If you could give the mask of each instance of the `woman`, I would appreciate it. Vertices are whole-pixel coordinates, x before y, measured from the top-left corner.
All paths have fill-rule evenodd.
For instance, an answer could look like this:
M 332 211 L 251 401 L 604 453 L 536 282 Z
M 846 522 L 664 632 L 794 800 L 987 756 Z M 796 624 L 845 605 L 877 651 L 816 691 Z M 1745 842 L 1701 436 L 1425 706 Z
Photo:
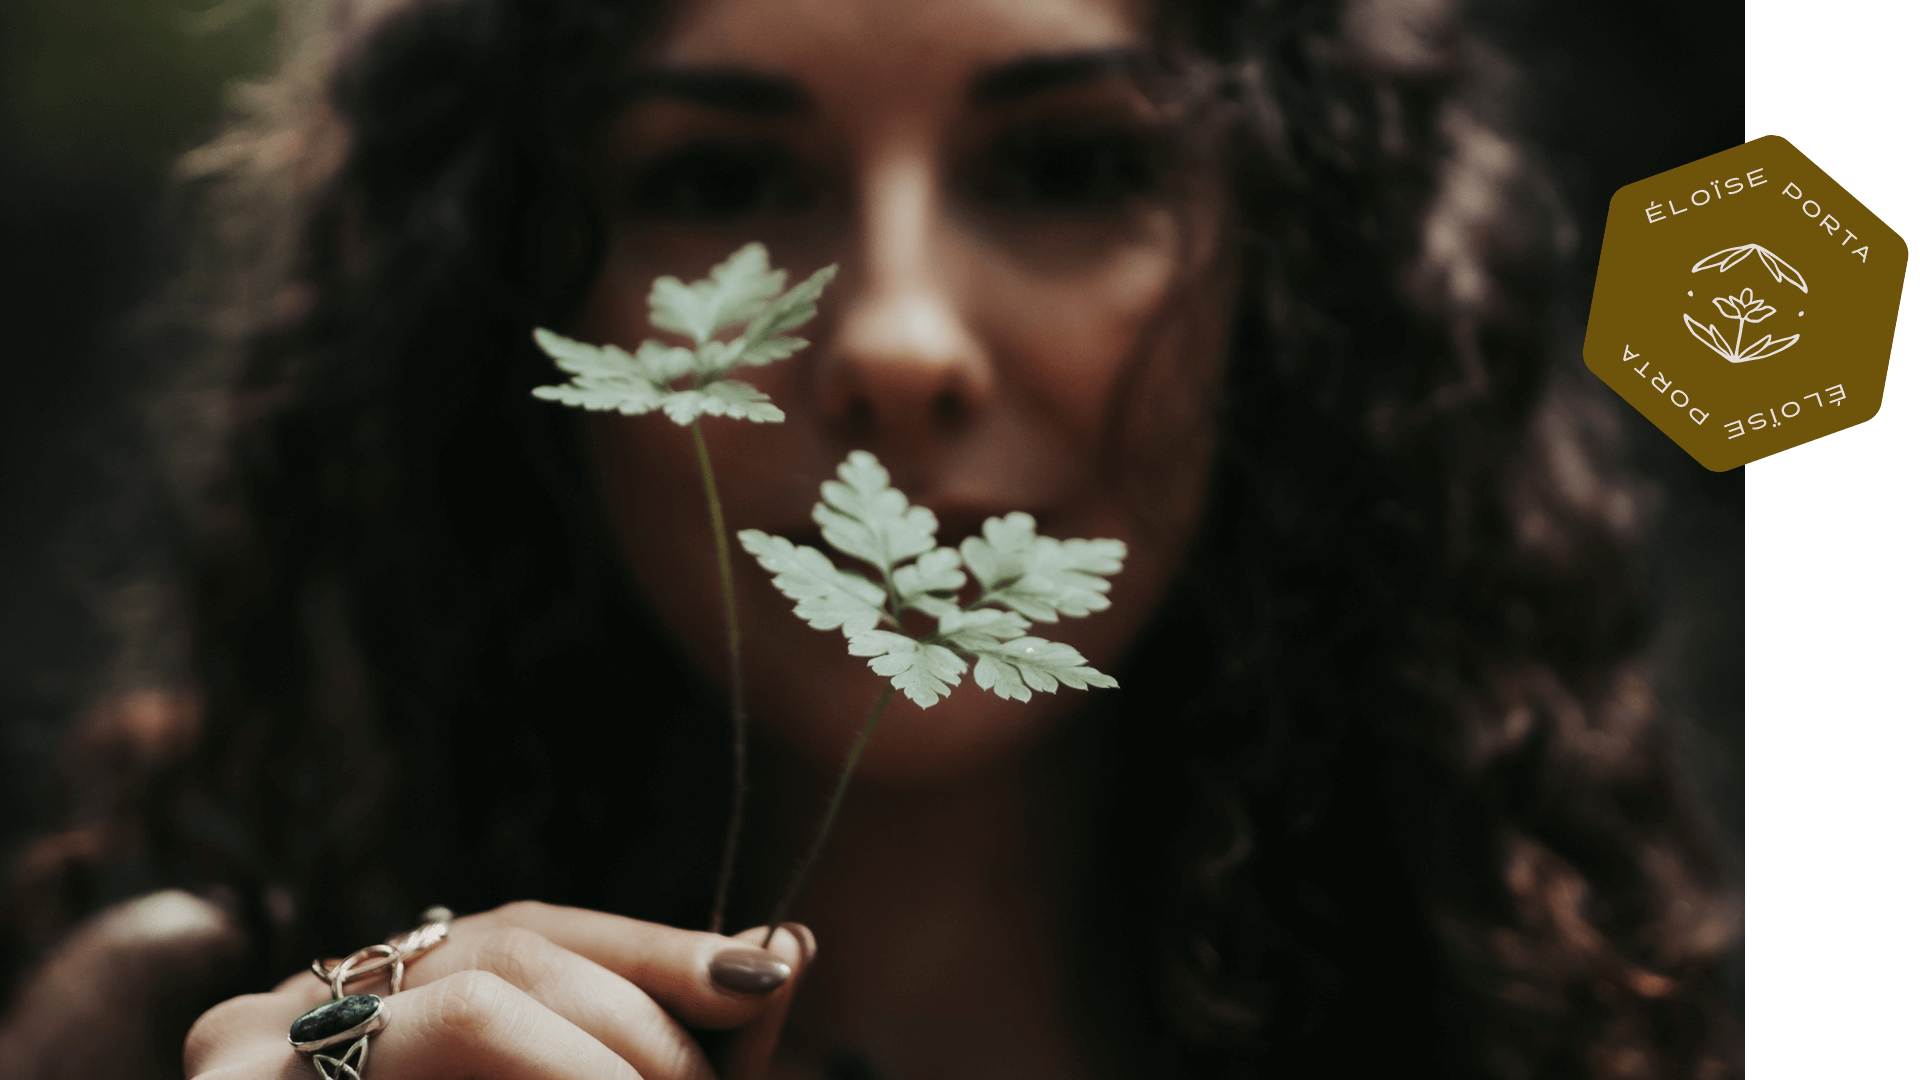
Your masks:
M 186 1040 L 189 1076 L 304 1075 L 286 1025 L 328 994 L 300 965 L 377 940 L 429 902 L 472 913 L 410 967 L 366 1075 L 921 1076 L 1731 1076 L 1739 1065 L 1712 979 L 1736 928 L 1728 889 L 1634 660 L 1646 623 L 1628 585 L 1631 506 L 1596 468 L 1579 410 L 1538 362 L 1553 212 L 1523 156 L 1491 126 L 1491 92 L 1444 9 L 1422 3 L 1131 5 L 1109 0 L 782 3 L 408 0 L 344 22 L 324 120 L 308 124 L 299 255 L 234 384 L 223 467 L 192 552 L 198 730 L 190 751 L 128 803 L 143 853 L 201 899 L 165 893 L 174 932 L 136 940 L 112 921 L 79 931 L 44 969 L 91 988 L 28 998 L 9 1033 L 71 1063 L 74 1001 L 121 987 L 119 1021 L 177 1040 L 185 1025 L 137 1002 L 220 1000 Z M 1049 534 L 1126 540 L 1113 608 L 1061 633 L 1123 689 L 1012 705 L 966 687 L 927 714 L 901 703 L 887 716 L 797 919 L 767 945 L 674 928 L 705 925 L 728 797 L 724 726 L 712 699 L 725 665 L 697 476 L 684 435 L 654 418 L 579 417 L 529 398 L 554 372 L 527 339 L 534 325 L 629 346 L 647 335 L 645 292 L 659 273 L 692 278 L 749 239 L 794 271 L 841 265 L 803 354 L 755 376 L 789 420 L 709 428 L 732 525 L 800 535 L 817 484 L 850 448 L 871 449 L 955 537 L 990 515 L 1029 509 Z M 877 681 L 831 637 L 807 630 L 742 559 L 755 788 L 732 930 L 766 913 Z

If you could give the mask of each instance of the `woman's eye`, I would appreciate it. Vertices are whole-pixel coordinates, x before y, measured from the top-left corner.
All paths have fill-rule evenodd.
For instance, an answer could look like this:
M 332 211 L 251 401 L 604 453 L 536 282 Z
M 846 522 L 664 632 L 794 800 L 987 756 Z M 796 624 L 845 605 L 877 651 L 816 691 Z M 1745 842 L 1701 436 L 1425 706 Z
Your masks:
M 1142 133 L 1097 129 L 1049 128 L 1012 132 L 995 146 L 982 179 L 982 194 L 988 198 L 1042 209 L 1093 210 L 1112 208 L 1156 188 L 1159 177 L 1158 156 L 1153 141 Z
M 771 148 L 696 146 L 675 153 L 647 169 L 633 187 L 632 208 L 643 215 L 692 223 L 724 223 L 758 214 L 792 209 L 800 199 L 793 163 L 782 152 Z

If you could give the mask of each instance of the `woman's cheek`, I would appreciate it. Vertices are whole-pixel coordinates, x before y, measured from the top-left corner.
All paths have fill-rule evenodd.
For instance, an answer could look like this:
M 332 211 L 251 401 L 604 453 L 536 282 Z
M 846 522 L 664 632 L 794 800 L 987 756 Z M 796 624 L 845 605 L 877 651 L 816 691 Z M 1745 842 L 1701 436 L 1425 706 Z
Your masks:
M 1126 244 L 1108 247 L 1097 261 L 994 275 L 996 286 L 985 308 L 997 313 L 1003 332 L 991 335 L 1004 379 L 1015 390 L 1044 401 L 1049 412 L 1067 421 L 1090 448 L 1098 445 L 1100 433 L 1113 419 L 1112 408 L 1156 336 L 1154 323 L 1165 312 L 1179 272 L 1169 229 L 1154 229 Z

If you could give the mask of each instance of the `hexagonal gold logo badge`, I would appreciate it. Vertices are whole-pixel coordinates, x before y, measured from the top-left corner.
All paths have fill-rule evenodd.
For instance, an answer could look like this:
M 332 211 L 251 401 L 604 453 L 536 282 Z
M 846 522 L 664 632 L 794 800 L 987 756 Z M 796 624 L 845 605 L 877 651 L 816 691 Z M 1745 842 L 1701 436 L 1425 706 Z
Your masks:
M 1586 366 L 1708 469 L 1724 471 L 1868 420 L 1880 409 L 1907 257 L 1905 242 L 1786 140 L 1770 135 L 1622 188 L 1611 200 L 1584 349 Z

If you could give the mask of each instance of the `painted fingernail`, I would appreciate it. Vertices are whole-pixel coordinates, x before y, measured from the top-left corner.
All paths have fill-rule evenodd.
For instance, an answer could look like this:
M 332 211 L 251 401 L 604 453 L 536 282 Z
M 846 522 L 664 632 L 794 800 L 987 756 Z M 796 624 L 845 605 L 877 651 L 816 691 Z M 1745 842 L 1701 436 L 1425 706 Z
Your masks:
M 757 995 L 770 992 L 785 982 L 791 975 L 791 967 L 763 950 L 747 948 L 725 950 L 717 954 L 709 964 L 710 978 L 716 985 L 739 994 Z

